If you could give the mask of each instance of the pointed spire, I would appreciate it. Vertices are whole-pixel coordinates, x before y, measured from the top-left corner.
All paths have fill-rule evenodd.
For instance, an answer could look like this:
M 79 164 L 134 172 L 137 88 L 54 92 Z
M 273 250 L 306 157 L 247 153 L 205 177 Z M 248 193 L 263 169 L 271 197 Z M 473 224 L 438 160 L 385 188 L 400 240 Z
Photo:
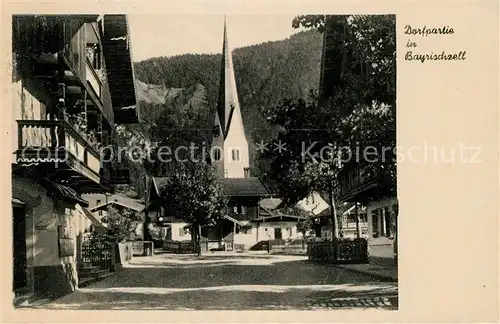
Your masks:
M 231 123 L 231 119 L 233 115 L 241 116 L 235 78 L 232 60 L 232 54 L 228 44 L 226 17 L 224 15 L 224 26 L 223 43 L 222 58 L 219 93 L 218 104 L 217 110 L 219 115 L 220 122 L 224 137 L 226 137 Z

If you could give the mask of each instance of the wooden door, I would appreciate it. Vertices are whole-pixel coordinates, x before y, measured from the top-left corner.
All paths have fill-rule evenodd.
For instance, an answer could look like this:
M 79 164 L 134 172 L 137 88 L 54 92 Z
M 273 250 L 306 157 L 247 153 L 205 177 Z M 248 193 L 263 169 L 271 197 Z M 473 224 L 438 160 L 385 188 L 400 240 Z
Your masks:
M 21 207 L 13 207 L 13 277 L 13 286 L 14 290 L 25 287 L 27 283 L 27 261 L 26 256 L 27 252 L 26 243 L 26 233 L 25 208 Z
M 274 231 L 274 239 L 282 239 L 282 232 L 281 228 L 275 228 Z

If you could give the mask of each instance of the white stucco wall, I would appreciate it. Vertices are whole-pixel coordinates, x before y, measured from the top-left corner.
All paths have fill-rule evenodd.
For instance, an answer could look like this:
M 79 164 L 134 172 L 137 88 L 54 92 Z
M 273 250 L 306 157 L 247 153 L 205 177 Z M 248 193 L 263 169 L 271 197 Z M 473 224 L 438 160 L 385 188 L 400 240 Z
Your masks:
M 46 116 L 44 106 L 23 87 L 21 79 L 18 81 L 12 83 L 12 103 L 11 126 L 11 153 L 14 152 L 18 149 L 18 127 L 17 120 L 37 120 L 46 119 Z M 40 130 L 32 129 L 24 131 L 23 137 L 30 139 L 41 135 Z M 12 156 L 12 163 L 16 163 L 15 154 L 13 153 Z
M 245 245 L 245 248 L 249 248 L 256 244 L 260 241 L 264 241 L 271 240 L 275 239 L 275 228 L 280 228 L 282 233 L 282 239 L 286 240 L 289 239 L 302 239 L 302 234 L 298 232 L 296 226 L 297 222 L 270 222 L 268 223 L 261 223 L 258 227 L 255 223 L 252 228 L 251 233 L 247 234 L 239 233 L 234 236 L 235 241 L 233 242 L 236 244 L 241 244 Z
M 224 166 L 227 171 L 226 177 L 231 178 L 241 178 L 245 177 L 245 168 L 249 168 L 249 159 L 248 144 L 244 130 L 240 109 L 235 109 L 231 122 L 229 132 L 224 142 Z M 233 161 L 232 150 L 239 150 L 239 160 Z
M 228 134 L 225 140 L 222 133 L 217 137 L 213 137 L 212 144 L 212 153 L 216 147 L 221 149 L 221 160 L 218 162 L 213 162 L 220 176 L 228 178 L 241 178 L 245 177 L 245 168 L 249 168 L 249 151 L 248 144 L 244 130 L 240 108 L 234 110 Z M 232 150 L 239 150 L 238 160 L 233 160 Z M 218 121 L 218 113 L 216 111 L 216 120 L 216 124 Z
M 219 122 L 219 116 L 216 110 L 214 123 L 219 129 L 219 136 L 213 136 L 210 153 L 211 155 L 210 157 L 212 161 L 212 165 L 216 168 L 219 177 L 223 178 L 224 176 L 224 136 L 221 128 Z M 215 161 L 217 149 L 220 153 L 220 159 Z
M 185 231 L 184 230 L 184 235 L 180 235 L 181 229 L 182 229 L 187 225 L 189 224 L 185 223 L 170 223 L 169 225 L 171 226 L 172 232 L 172 240 L 177 241 L 187 241 L 191 240 L 191 234 Z
M 33 259 L 33 266 L 50 266 L 76 262 L 77 248 L 76 236 L 90 230 L 91 221 L 81 212 L 81 206 L 66 204 L 59 213 L 54 206 L 54 201 L 47 196 L 46 190 L 31 179 L 17 177 L 13 179 L 13 187 L 25 191 L 31 196 L 41 198 L 41 203 L 33 208 L 31 213 L 25 216 L 32 219 L 26 223 L 33 223 L 33 228 L 27 228 L 27 256 L 28 260 Z M 64 257 L 59 257 L 59 244 L 58 225 L 71 227 L 71 236 L 74 240 L 74 256 Z M 22 197 L 16 197 L 15 189 L 13 195 L 16 198 L 22 199 Z

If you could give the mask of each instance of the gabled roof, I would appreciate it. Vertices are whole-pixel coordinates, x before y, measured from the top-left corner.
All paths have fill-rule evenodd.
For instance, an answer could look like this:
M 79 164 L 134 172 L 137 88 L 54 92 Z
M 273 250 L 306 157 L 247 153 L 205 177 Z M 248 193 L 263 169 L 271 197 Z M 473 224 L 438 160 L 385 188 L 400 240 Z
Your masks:
M 353 203 L 345 203 L 338 206 L 337 207 L 337 215 L 344 215 L 354 211 L 355 207 L 355 204 Z M 327 208 L 317 215 L 317 217 L 330 217 L 330 207 Z M 359 208 L 360 213 L 361 212 L 365 209 L 362 208 Z
M 242 196 L 251 197 L 258 197 L 269 196 L 270 192 L 266 185 L 262 182 L 260 178 L 256 177 L 248 177 L 246 178 L 224 178 L 223 184 L 224 186 L 224 193 L 226 196 L 230 196 L 234 197 L 237 196 L 244 197 Z
M 106 226 L 99 220 L 85 207 L 83 207 L 79 205 L 77 205 L 76 208 L 88 218 L 92 223 L 95 227 L 97 232 L 101 232 L 102 233 L 106 231 L 107 231 Z
M 108 206 L 112 206 L 116 205 L 119 206 L 139 212 L 141 212 L 145 209 L 145 205 L 140 203 L 137 201 L 132 199 L 128 199 L 120 198 L 120 199 L 109 201 L 106 203 L 97 206 L 90 209 L 91 212 L 95 212 L 100 210 L 104 210 L 108 208 Z
M 296 221 L 298 222 L 302 220 L 306 220 L 308 218 L 306 217 L 299 216 L 293 215 L 289 215 L 279 214 L 277 215 L 273 215 L 256 218 L 257 219 L 252 220 L 252 222 L 262 222 L 267 221 L 265 222 L 284 221 Z
M 274 210 L 278 208 L 281 204 L 282 203 L 282 199 L 276 198 L 263 198 L 259 203 L 260 207 L 261 207 L 267 210 Z

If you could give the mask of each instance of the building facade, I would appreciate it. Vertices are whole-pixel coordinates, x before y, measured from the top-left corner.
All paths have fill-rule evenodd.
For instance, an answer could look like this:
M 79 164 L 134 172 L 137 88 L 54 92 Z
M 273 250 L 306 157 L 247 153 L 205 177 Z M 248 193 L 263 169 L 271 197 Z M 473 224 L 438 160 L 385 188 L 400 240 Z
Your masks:
M 360 203 L 366 210 L 366 236 L 371 240 L 381 237 L 392 239 L 397 229 L 398 206 L 396 182 L 384 176 L 369 173 L 367 167 L 358 161 L 351 161 L 344 164 L 340 172 L 340 194 L 338 198 L 340 202 Z M 342 69 L 349 57 L 345 57 L 345 52 L 343 48 L 343 34 L 346 28 L 342 25 L 340 16 L 326 16 L 323 47 L 322 63 L 320 81 L 320 103 L 324 104 L 330 98 L 334 96 L 336 85 L 343 83 L 342 76 Z
M 127 18 L 123 15 L 91 15 L 41 15 L 13 16 L 12 23 L 13 29 L 12 118 L 12 135 L 13 154 L 12 167 L 13 239 L 14 279 L 13 288 L 16 298 L 28 298 L 33 295 L 49 298 L 56 298 L 74 290 L 79 284 L 80 251 L 78 242 L 83 234 L 90 232 L 94 219 L 87 211 L 88 203 L 81 195 L 85 193 L 104 193 L 113 191 L 113 172 L 110 159 L 100 155 L 100 148 L 110 145 L 115 124 L 137 122 L 136 99 L 130 52 Z

